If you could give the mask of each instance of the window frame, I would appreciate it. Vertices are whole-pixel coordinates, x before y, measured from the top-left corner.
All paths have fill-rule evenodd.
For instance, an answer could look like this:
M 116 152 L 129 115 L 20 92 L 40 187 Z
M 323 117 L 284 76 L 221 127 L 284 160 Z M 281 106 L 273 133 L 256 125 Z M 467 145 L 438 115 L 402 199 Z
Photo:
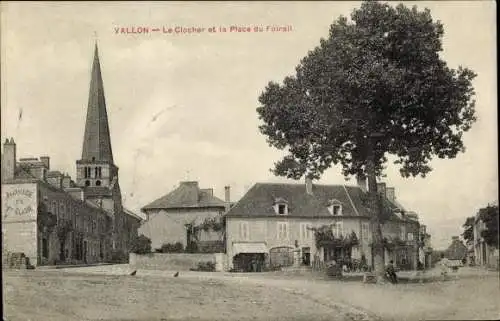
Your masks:
M 337 238 L 342 236 L 343 238 L 344 234 L 343 227 L 343 222 L 341 221 L 339 221 L 335 223 L 335 230 L 334 234 Z
M 333 216 L 342 216 L 343 205 L 342 202 L 341 202 L 336 199 L 331 199 L 328 204 L 328 209 L 329 213 Z M 338 208 L 338 211 L 335 211 L 336 208 Z
M 312 238 L 312 230 L 311 232 L 312 225 L 311 223 L 303 222 L 301 222 L 300 225 L 300 239 L 303 240 L 311 240 Z
M 240 223 L 239 221 L 239 236 L 240 240 L 248 241 L 250 238 L 250 233 L 249 222 L 245 221 L 241 221 Z
M 289 240 L 289 226 L 288 222 L 286 222 L 280 221 L 282 222 L 277 222 L 277 239 L 280 240 Z

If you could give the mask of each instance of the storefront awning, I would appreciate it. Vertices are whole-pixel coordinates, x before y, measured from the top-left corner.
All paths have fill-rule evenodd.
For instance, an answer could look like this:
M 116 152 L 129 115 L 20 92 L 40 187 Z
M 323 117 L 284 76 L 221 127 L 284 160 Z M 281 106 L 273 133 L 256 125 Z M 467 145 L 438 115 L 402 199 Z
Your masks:
M 234 255 L 236 255 L 240 253 L 268 253 L 268 251 L 267 246 L 263 243 L 234 243 L 233 246 L 233 251 Z

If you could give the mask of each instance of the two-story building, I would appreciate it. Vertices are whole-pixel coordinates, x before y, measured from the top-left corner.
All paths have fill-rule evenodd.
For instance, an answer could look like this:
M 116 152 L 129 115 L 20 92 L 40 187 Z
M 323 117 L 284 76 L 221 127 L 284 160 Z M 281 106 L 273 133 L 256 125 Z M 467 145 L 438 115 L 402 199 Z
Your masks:
M 368 208 L 366 180 L 359 179 L 358 186 L 334 185 L 317 185 L 306 179 L 306 184 L 288 184 L 256 183 L 226 214 L 226 251 L 230 268 L 245 269 L 253 260 L 265 265 L 279 265 L 283 266 L 297 264 L 297 256 L 301 264 L 310 266 L 314 263 L 341 259 L 347 256 L 354 259 L 366 261 L 367 265 L 372 265 L 372 240 L 371 213 Z M 419 232 L 418 219 L 414 213 L 405 214 L 405 210 L 395 201 L 395 188 L 386 188 L 385 183 L 380 183 L 378 189 L 390 208 L 391 216 L 383 225 L 383 233 L 386 245 L 386 261 L 392 259 L 399 265 L 415 268 L 418 257 L 417 243 Z M 331 233 L 332 244 L 320 244 L 316 238 L 318 228 Z
M 196 232 L 193 228 L 202 224 L 208 219 L 213 219 L 218 221 L 222 220 L 222 215 L 226 212 L 230 205 L 230 186 L 225 186 L 225 199 L 224 201 L 215 196 L 212 188 L 200 188 L 198 181 L 185 181 L 180 183 L 179 186 L 167 194 L 144 206 L 141 210 L 146 217 L 139 229 L 139 233 L 146 236 L 151 239 L 153 249 L 160 249 L 163 245 L 181 243 L 185 249 L 193 238 L 197 239 L 199 243 L 218 243 L 222 245 L 223 241 L 223 234 L 209 229 Z M 197 235 L 190 235 L 195 232 Z

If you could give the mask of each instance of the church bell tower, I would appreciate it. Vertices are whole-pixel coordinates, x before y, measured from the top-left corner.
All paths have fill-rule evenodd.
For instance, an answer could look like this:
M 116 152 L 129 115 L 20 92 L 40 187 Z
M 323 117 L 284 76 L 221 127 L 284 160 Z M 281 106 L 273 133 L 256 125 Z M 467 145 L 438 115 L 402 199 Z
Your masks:
M 76 179 L 76 185 L 84 190 L 85 200 L 89 200 L 109 213 L 113 219 L 113 248 L 120 248 L 120 243 L 118 233 L 121 229 L 123 212 L 121 192 L 118 182 L 118 167 L 114 164 L 105 98 L 97 44 L 96 42 L 91 74 L 86 120 L 81 159 L 76 161 L 77 172 Z

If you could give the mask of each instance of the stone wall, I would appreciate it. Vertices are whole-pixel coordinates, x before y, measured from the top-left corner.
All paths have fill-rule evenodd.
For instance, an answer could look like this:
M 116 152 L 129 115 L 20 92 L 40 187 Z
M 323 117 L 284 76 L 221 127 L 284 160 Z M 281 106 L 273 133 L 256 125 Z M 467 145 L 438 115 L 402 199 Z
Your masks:
M 136 269 L 164 270 L 181 271 L 188 271 L 193 268 L 197 267 L 199 263 L 211 262 L 215 264 L 216 271 L 223 271 L 226 269 L 225 254 L 221 253 L 208 254 L 190 253 L 154 253 L 142 255 L 130 253 L 129 258 L 129 262 L 130 266 Z

